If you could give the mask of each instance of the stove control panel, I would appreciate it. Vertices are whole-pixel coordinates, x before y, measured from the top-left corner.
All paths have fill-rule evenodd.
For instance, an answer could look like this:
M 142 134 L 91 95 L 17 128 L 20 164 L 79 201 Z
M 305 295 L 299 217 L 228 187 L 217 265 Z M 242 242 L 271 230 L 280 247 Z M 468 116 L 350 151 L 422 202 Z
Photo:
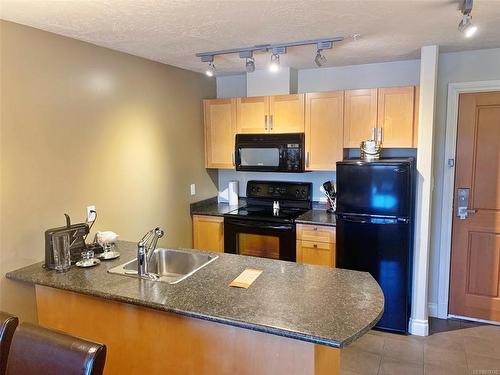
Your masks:
M 312 184 L 307 182 L 297 182 L 275 181 L 257 181 L 253 180 L 247 182 L 247 198 L 257 198 L 298 201 L 312 201 Z

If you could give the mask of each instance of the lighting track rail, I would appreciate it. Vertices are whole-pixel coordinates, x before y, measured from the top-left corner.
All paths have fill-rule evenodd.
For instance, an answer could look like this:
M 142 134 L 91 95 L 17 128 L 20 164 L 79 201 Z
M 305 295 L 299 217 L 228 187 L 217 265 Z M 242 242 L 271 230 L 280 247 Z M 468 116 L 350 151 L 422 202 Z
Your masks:
M 235 48 L 197 53 L 196 56 L 200 58 L 202 62 L 209 62 L 209 67 L 205 74 L 212 77 L 215 73 L 215 67 L 214 60 L 215 56 L 231 54 L 239 54 L 239 58 L 246 59 L 245 67 L 247 72 L 253 72 L 255 69 L 255 61 L 253 57 L 254 52 L 266 53 L 271 52 L 271 63 L 269 67 L 271 71 L 277 71 L 279 68 L 279 54 L 286 54 L 289 47 L 294 47 L 308 45 L 317 45 L 317 52 L 315 60 L 316 65 L 320 67 L 326 63 L 326 57 L 322 53 L 323 50 L 333 48 L 334 43 L 342 41 L 346 39 L 340 35 L 335 37 L 316 39 L 284 43 L 255 45 L 251 47 Z M 355 41 L 360 35 L 356 34 L 352 36 Z

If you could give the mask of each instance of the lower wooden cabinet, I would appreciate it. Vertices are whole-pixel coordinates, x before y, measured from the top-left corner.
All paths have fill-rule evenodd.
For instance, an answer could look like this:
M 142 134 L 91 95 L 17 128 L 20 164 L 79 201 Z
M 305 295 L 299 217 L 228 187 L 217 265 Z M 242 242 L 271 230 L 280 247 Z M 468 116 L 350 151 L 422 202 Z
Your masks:
M 224 252 L 224 221 L 223 217 L 215 216 L 193 215 L 193 249 L 212 251 L 215 252 Z
M 336 266 L 335 235 L 335 228 L 327 226 L 303 224 L 297 224 L 296 258 L 298 263 L 334 267 Z

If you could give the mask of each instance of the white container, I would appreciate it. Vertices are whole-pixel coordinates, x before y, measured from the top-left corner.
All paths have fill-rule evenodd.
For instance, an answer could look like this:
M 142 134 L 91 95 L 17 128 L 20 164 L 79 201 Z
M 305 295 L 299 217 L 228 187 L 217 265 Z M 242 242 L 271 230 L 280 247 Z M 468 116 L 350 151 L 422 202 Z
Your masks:
M 228 199 L 229 205 L 234 206 L 238 205 L 239 195 L 239 186 L 238 181 L 229 181 L 228 186 Z

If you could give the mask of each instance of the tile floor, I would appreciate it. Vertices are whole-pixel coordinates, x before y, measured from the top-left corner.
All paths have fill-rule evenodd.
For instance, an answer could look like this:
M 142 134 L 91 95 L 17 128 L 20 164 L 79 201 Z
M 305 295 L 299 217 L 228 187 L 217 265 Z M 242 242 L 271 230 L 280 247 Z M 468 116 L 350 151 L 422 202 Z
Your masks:
M 455 320 L 446 320 L 432 319 L 430 326 L 431 335 L 425 337 L 397 335 L 373 330 L 354 343 L 343 350 L 341 362 L 341 375 L 407 375 L 440 375 L 444 374 L 500 375 L 500 326 L 484 325 Z

